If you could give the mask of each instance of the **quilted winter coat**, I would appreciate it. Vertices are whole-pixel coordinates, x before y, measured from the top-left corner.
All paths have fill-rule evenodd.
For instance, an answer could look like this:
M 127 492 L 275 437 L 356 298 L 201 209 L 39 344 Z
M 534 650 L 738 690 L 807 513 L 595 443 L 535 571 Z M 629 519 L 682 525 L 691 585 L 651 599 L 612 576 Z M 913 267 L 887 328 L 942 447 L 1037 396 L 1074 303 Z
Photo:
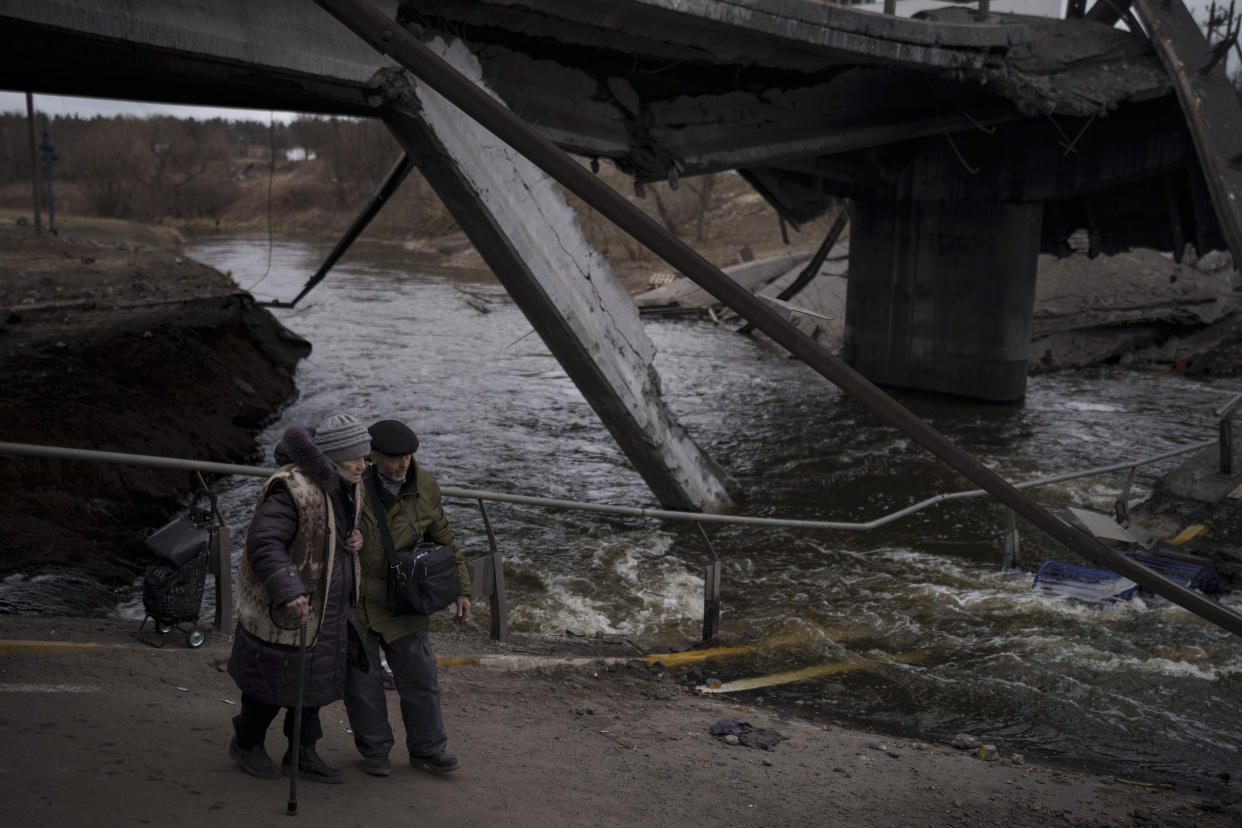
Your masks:
M 335 465 L 314 444 L 310 428 L 294 427 L 286 431 L 276 449 L 276 461 L 283 466 L 265 483 L 248 531 L 245 550 L 238 572 L 238 623 L 228 669 L 241 691 L 263 702 L 289 707 L 297 704 L 298 627 L 282 616 L 280 608 L 303 593 L 311 600 L 303 704 L 312 708 L 342 698 L 348 658 L 362 653 L 352 607 L 357 600 L 358 562 L 343 543 L 356 526 L 360 504 L 358 488 L 348 483 Z

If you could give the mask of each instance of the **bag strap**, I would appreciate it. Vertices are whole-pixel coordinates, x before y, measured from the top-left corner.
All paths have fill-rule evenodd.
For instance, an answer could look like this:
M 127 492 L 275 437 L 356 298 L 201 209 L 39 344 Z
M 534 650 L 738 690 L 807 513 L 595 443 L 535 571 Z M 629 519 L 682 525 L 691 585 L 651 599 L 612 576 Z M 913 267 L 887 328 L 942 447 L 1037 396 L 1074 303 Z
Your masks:
M 383 542 L 391 567 L 398 567 L 399 563 L 387 521 L 386 512 L 382 504 L 379 492 L 378 483 L 374 474 L 367 479 L 367 487 L 368 493 Z

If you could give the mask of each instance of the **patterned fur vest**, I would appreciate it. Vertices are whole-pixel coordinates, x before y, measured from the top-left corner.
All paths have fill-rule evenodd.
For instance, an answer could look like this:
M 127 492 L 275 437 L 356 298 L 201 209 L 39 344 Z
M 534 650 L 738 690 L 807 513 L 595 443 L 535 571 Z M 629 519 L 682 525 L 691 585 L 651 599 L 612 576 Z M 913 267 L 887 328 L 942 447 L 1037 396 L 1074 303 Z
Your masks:
M 311 612 L 307 625 L 307 646 L 312 646 L 319 632 L 327 602 L 337 545 L 335 517 L 331 498 L 324 493 L 346 485 L 335 464 L 314 445 L 311 429 L 294 427 L 287 430 L 276 450 L 276 460 L 284 464 L 265 483 L 257 499 L 256 512 L 278 482 L 290 493 L 297 510 L 297 531 L 286 551 L 291 565 L 274 578 L 299 579 L 309 597 Z M 237 612 L 239 624 L 248 632 L 263 641 L 297 647 L 300 627 L 294 617 L 275 605 L 268 588 L 256 575 L 247 554 L 242 555 L 237 574 Z M 362 503 L 359 487 L 355 486 L 353 499 L 356 508 L 353 524 L 357 522 Z M 358 558 L 352 555 L 355 573 L 353 603 L 357 602 L 359 577 Z

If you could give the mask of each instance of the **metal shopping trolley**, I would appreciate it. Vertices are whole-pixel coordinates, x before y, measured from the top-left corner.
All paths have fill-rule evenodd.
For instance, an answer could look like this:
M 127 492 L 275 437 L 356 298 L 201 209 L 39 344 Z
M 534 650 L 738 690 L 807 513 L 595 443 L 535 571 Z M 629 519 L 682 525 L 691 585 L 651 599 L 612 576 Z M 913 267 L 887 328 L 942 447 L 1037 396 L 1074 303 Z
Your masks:
M 145 542 L 157 559 L 146 571 L 143 578 L 143 603 L 146 613 L 136 635 L 141 641 L 161 648 L 172 630 L 180 631 L 189 647 L 200 647 L 206 639 L 206 631 L 198 626 L 209 561 L 209 551 L 213 534 L 221 524 L 214 494 L 205 488 L 195 491 L 189 510 L 152 534 Z M 152 629 L 157 638 L 144 633 L 148 621 L 152 622 Z

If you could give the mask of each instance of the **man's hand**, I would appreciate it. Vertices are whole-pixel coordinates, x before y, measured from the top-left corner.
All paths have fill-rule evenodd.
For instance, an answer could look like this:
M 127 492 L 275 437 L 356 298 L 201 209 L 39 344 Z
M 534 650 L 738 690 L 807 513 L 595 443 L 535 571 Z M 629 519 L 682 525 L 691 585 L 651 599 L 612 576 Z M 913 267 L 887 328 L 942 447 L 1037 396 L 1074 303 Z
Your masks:
M 459 624 L 465 621 L 469 616 L 471 604 L 469 596 L 461 595 L 456 600 L 456 613 L 453 620 Z
M 346 548 L 350 553 L 355 554 L 360 551 L 363 545 L 363 536 L 360 530 L 355 528 L 351 534 L 345 539 L 344 544 Z
M 283 609 L 298 620 L 299 625 L 307 623 L 309 616 L 309 599 L 307 595 L 302 595 L 284 605 Z

